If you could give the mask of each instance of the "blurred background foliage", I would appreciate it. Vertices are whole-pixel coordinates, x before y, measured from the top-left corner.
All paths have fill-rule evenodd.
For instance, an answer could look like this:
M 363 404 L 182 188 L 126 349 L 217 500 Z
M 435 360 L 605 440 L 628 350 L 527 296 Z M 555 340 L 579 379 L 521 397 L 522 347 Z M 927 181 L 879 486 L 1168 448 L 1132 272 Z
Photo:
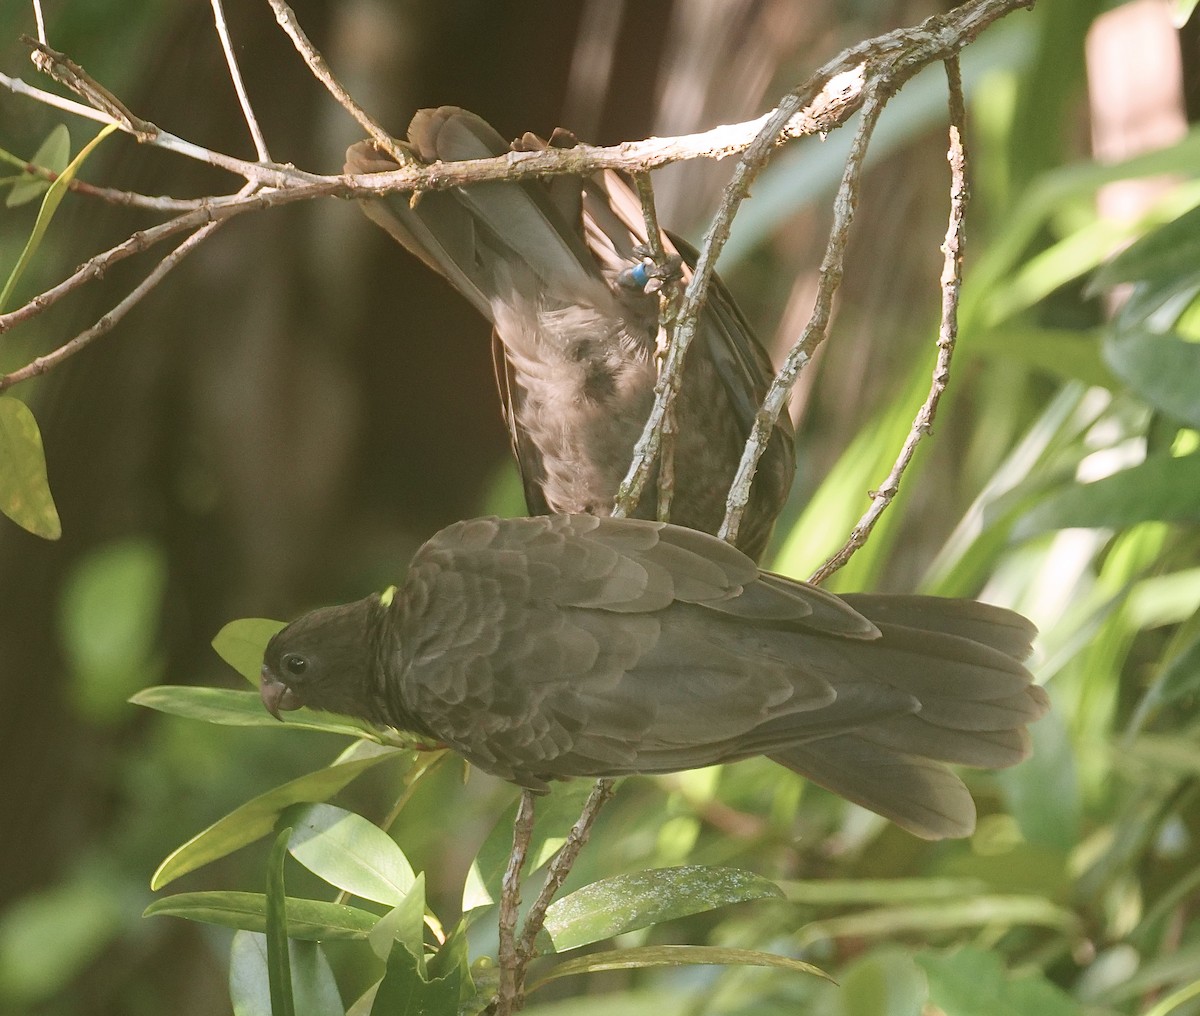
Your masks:
M 1056 708 L 1035 730 L 1035 758 L 1012 772 L 971 776 L 982 818 L 970 841 L 927 845 L 764 763 L 623 783 L 570 885 L 640 867 L 695 863 L 736 865 L 778 881 L 786 896 L 673 921 L 624 940 L 745 946 L 808 959 L 834 974 L 841 987 L 778 970 L 705 967 L 568 977 L 535 994 L 530 1012 L 570 1012 L 917 1014 L 1195 1013 L 1200 953 L 1200 747 L 1195 705 L 1200 681 L 1200 254 L 1197 30 L 1186 3 L 1055 0 L 1004 19 L 965 53 L 973 185 L 959 350 L 949 396 L 894 508 L 834 585 L 976 595 L 1026 611 L 1043 629 L 1036 669 Z M 203 725 L 126 705 L 130 693 L 153 683 L 240 686 L 208 642 L 230 617 L 287 617 L 397 580 L 411 551 L 438 527 L 474 514 L 520 512 L 481 319 L 348 205 L 328 202 L 239 218 L 193 255 L 101 345 L 18 391 L 40 420 L 63 537 L 51 545 L 5 522 L 0 541 L 0 1013 L 226 1014 L 232 932 L 143 913 L 154 868 L 178 844 L 254 795 L 334 759 L 344 738 Z M 399 136 L 417 107 L 453 102 L 479 112 L 508 137 L 562 123 L 600 144 L 751 118 L 840 48 L 935 12 L 928 0 L 527 1 L 309 0 L 294 5 L 300 21 L 362 103 Z M 873 151 L 833 335 L 795 394 L 800 469 L 791 507 L 777 531 L 776 569 L 803 576 L 842 540 L 900 445 L 931 371 L 947 185 L 943 75 L 932 67 L 886 109 Z M 50 38 L 147 119 L 194 141 L 251 158 L 204 2 L 64 0 L 48 9 Z M 792 146 L 763 174 L 721 264 L 726 280 L 776 356 L 797 334 L 809 309 L 847 131 Z M 264 3 L 228 5 L 243 70 L 275 159 L 330 173 L 358 133 L 303 69 Z M 468 865 L 513 795 L 490 780 L 446 764 L 422 781 L 395 831 L 438 913 L 456 914 Z M 70 194 L 17 296 L 26 298 L 149 220 L 143 215 Z M 112 138 L 86 164 L 84 179 L 146 193 L 207 194 L 227 184 L 214 171 Z M 0 368 L 10 370 L 88 326 L 148 267 L 126 263 L 81 295 L 0 340 Z M 702 231 L 729 166 L 703 164 L 655 174 L 663 222 L 694 239 Z M 0 147 L 29 158 L 59 120 L 51 109 L 0 94 Z M 258 843 L 179 880 L 178 888 L 262 889 L 269 844 Z M 378 820 L 395 797 L 397 774 L 383 765 L 349 786 L 338 802 Z M 0 6 L 0 64 L 33 79 L 18 34 L 33 31 L 26 5 Z M 0 264 L 7 275 L 32 227 L 37 204 L 0 211 Z M 94 132 L 71 120 L 72 153 Z

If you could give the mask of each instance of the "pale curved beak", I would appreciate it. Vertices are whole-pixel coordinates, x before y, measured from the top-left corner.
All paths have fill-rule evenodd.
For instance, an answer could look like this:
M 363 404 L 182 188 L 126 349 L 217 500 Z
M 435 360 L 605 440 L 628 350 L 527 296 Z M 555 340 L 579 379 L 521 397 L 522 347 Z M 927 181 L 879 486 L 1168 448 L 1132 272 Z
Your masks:
M 282 720 L 280 713 L 300 708 L 302 704 L 294 691 L 287 685 L 281 681 L 264 665 L 261 671 L 260 694 L 262 702 L 269 713 L 278 720 Z

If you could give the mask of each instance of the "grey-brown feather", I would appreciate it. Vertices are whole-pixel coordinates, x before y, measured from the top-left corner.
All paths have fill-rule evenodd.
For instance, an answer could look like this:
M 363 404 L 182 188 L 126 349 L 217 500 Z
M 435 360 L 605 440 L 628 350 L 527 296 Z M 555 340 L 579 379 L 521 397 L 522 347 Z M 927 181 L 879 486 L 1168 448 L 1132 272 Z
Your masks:
M 608 514 L 653 401 L 658 299 L 621 280 L 621 273 L 638 260 L 634 249 L 645 242 L 645 227 L 636 193 L 622 176 L 608 172 L 587 178 L 557 177 L 549 181 L 494 182 L 423 193 L 413 205 L 404 196 L 363 203 L 364 212 L 430 267 L 443 275 L 495 325 L 497 379 L 531 511 Z M 725 287 L 716 279 L 701 318 L 676 407 L 674 522 L 714 533 L 723 517 L 726 493 L 773 370 Z M 510 148 L 480 117 L 453 107 L 419 111 L 410 125 L 408 147 L 421 162 L 456 161 L 500 155 Z M 788 493 L 794 469 L 792 428 L 786 413 L 774 430 L 758 474 L 738 544 L 754 558 L 760 556 Z M 347 151 L 346 171 L 353 173 L 385 172 L 396 164 L 363 141 Z M 637 512 L 648 519 L 657 512 L 653 480 Z M 530 133 L 515 143 L 518 149 L 537 149 L 547 144 Z M 666 248 L 694 258 L 694 252 L 664 234 Z M 563 148 L 576 143 L 567 132 L 556 132 L 550 143 Z
M 643 521 L 559 515 L 547 518 L 474 520 L 446 528 L 421 548 L 388 618 L 385 688 L 396 720 L 415 715 L 429 732 L 487 771 L 540 791 L 550 779 L 686 769 L 763 754 L 925 837 L 961 835 L 974 823 L 974 805 L 960 780 L 943 763 L 996 767 L 1015 764 L 1029 752 L 1026 724 L 1043 715 L 1048 702 L 1023 665 L 1035 629 L 1012 612 L 967 601 L 926 597 L 834 596 L 803 583 L 760 572 L 748 558 L 721 541 L 681 528 Z

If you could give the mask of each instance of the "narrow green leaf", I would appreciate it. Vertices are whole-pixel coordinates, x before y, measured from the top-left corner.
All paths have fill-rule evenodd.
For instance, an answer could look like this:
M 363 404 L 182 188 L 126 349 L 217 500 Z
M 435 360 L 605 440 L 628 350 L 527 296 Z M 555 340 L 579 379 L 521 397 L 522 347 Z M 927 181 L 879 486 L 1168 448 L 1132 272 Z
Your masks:
M 174 916 L 198 922 L 261 933 L 266 932 L 266 897 L 261 893 L 216 891 L 179 894 L 154 901 L 143 911 L 143 916 Z M 378 920 L 378 915 L 350 906 L 308 899 L 286 898 L 285 905 L 288 936 L 295 939 L 316 941 L 332 940 L 365 939 Z
M 1098 270 L 1089 286 L 1089 291 L 1093 293 L 1101 291 L 1121 282 L 1156 281 L 1188 273 L 1194 273 L 1200 261 L 1200 207 L 1194 207 L 1168 222 L 1151 230 L 1123 250 Z
M 1137 334 L 1111 338 L 1104 343 L 1103 352 L 1106 363 L 1134 392 L 1152 406 L 1171 417 L 1192 427 L 1200 427 L 1200 343 L 1186 341 L 1174 335 Z
M 258 692 L 241 691 L 218 688 L 164 685 L 143 689 L 129 698 L 128 702 L 172 715 L 221 725 L 303 729 L 345 735 L 399 747 L 400 740 L 364 723 L 337 714 L 304 708 L 287 714 L 282 723 L 266 712 Z
M 1177 457 L 1159 456 L 1091 483 L 1069 485 L 1054 492 L 1026 514 L 1014 527 L 1014 536 L 1024 539 L 1046 531 L 1072 527 L 1089 528 L 1101 527 L 1124 528 L 1146 521 L 1200 522 L 1200 497 L 1195 496 L 1200 487 L 1200 453 Z
M 295 1016 L 288 943 L 284 866 L 291 829 L 284 828 L 278 835 L 270 853 L 267 869 L 267 891 L 265 899 L 265 915 L 268 980 L 271 1000 L 272 1016 Z
M 345 1011 L 334 975 L 322 947 L 318 942 L 289 940 L 289 960 L 291 968 L 293 994 L 297 1011 L 307 1016 L 344 1016 Z M 265 935 L 239 930 L 234 935 L 230 956 L 230 995 L 234 1016 L 273 1016 L 268 975 Z
M 117 124 L 108 124 L 80 152 L 51 185 L 46 192 L 36 221 L 30 236 L 14 268 L 0 293 L 0 312 L 6 307 L 17 284 L 35 255 L 59 205 L 75 175 L 91 153 L 102 140 L 117 129 Z
M 25 403 L 11 396 L 0 396 L 0 511 L 27 531 L 47 539 L 58 539 L 61 535 L 61 524 L 49 487 L 43 443 L 35 418 Z
M 288 849 L 298 861 L 315 874 L 336 887 L 359 897 L 392 906 L 400 904 L 413 888 L 415 875 L 401 848 L 381 829 L 356 813 L 325 804 L 316 804 L 289 809 L 283 820 L 294 828 Z
M 547 911 L 545 927 L 557 951 L 563 951 L 610 938 L 628 931 L 739 902 L 783 896 L 782 892 L 772 881 L 734 867 L 682 866 L 636 872 L 595 882 L 554 902 Z
M 63 124 L 58 124 L 50 132 L 29 161 L 33 165 L 59 174 L 67 167 L 70 157 L 70 138 L 68 128 Z M 47 190 L 51 185 L 50 181 L 31 173 L 25 172 L 13 186 L 5 202 L 7 207 L 14 208 L 30 202 Z
M 832 980 L 827 973 L 814 965 L 788 957 L 748 949 L 681 945 L 660 945 L 593 953 L 564 961 L 556 965 L 547 975 L 531 987 L 531 991 L 557 978 L 593 972 L 661 966 L 708 965 L 733 965 L 775 967 Z
M 245 618 L 232 621 L 223 626 L 211 642 L 212 646 L 220 657 L 254 686 L 258 688 L 265 649 L 271 637 L 286 626 L 286 622 L 260 618 Z
M 256 797 L 216 822 L 168 855 L 151 878 L 151 888 L 157 890 L 179 877 L 256 840 L 270 833 L 281 813 L 294 804 L 324 801 L 340 790 L 364 771 L 388 759 L 403 758 L 405 753 L 361 741 L 335 763 L 284 784 Z

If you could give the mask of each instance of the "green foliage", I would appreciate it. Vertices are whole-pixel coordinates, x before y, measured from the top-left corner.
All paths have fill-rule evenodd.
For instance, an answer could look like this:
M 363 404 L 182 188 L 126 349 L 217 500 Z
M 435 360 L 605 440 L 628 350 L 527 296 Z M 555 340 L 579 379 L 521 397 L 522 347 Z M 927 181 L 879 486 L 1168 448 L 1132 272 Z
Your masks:
M 61 534 L 61 523 L 49 488 L 45 456 L 40 432 L 33 414 L 23 402 L 10 396 L 0 395 L 0 460 L 5 466 L 0 472 L 0 511 L 29 532 L 47 539 L 58 539 Z

